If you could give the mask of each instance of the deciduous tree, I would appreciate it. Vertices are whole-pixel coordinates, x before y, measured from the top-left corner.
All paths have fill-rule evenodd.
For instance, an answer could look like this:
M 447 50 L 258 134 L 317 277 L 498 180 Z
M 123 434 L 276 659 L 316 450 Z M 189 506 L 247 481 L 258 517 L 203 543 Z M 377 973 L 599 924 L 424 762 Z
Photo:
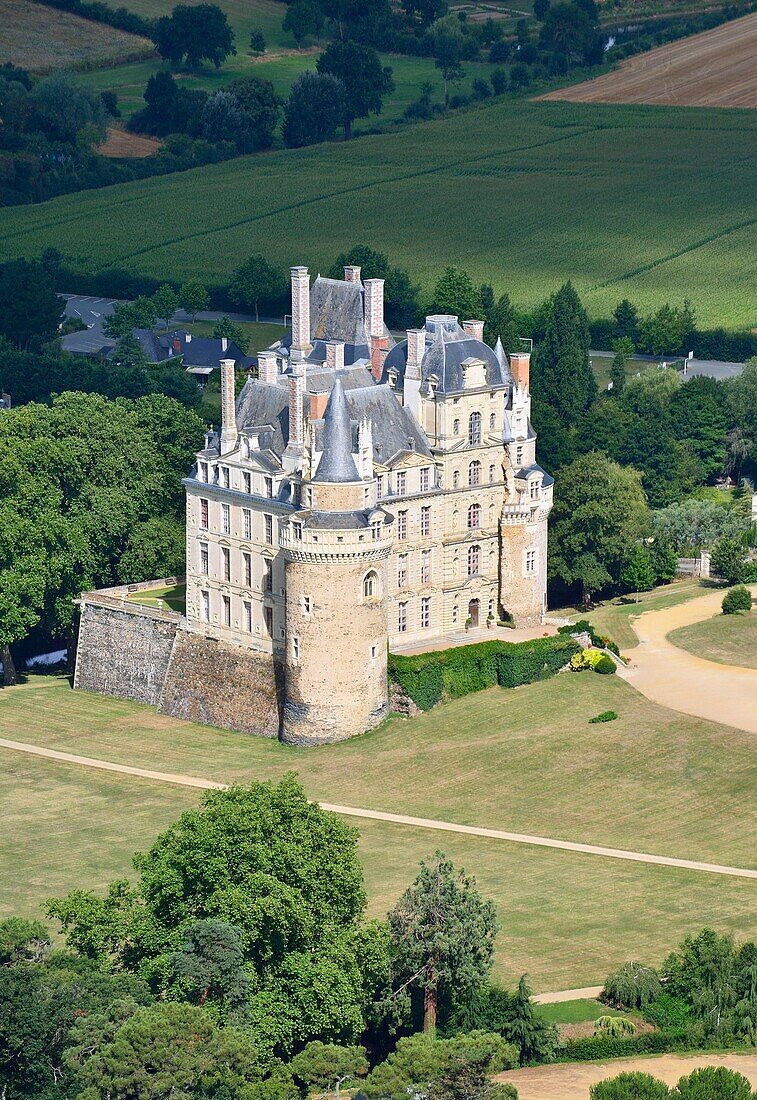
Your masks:
M 384 99 L 394 88 L 391 68 L 382 66 L 379 56 L 374 49 L 352 42 L 332 42 L 318 59 L 316 67 L 319 73 L 331 75 L 341 81 L 345 89 L 343 123 L 345 140 L 349 140 L 352 134 L 352 124 L 357 119 L 380 113 Z
M 196 5 L 178 4 L 169 16 L 164 16 L 157 21 L 154 40 L 159 53 L 164 58 L 176 64 L 184 62 L 191 68 L 198 68 L 203 60 L 209 61 L 218 69 L 229 55 L 235 53 L 234 34 L 222 9 L 213 3 L 201 3 Z
M 189 280 L 182 285 L 179 292 L 179 303 L 182 309 L 192 317 L 192 321 L 195 322 L 197 314 L 207 310 L 210 304 L 210 298 L 206 287 L 198 280 Z
M 468 273 L 450 265 L 445 268 L 442 275 L 436 284 L 432 295 L 431 312 L 455 315 L 462 320 L 477 318 L 480 308 L 480 302 L 478 294 Z
M 283 21 L 283 30 L 292 34 L 299 50 L 308 38 L 318 38 L 322 32 L 325 20 L 321 7 L 313 0 L 295 0 L 295 2 L 289 5 Z
M 275 300 L 284 292 L 284 282 L 281 273 L 260 254 L 251 255 L 235 272 L 229 287 L 229 292 L 233 302 L 247 309 L 254 308 L 255 320 L 259 322 L 259 304 L 261 300 Z
M 333 140 L 344 118 L 346 90 L 342 81 L 329 74 L 306 71 L 294 82 L 284 109 L 284 119 L 282 134 L 285 144 L 290 147 L 298 147 Z
M 0 265 L 0 297 L 2 304 L 0 311 L 0 334 L 21 350 L 28 349 L 33 343 L 38 344 L 53 337 L 63 312 L 63 303 L 54 293 L 52 276 L 37 264 L 20 259 Z

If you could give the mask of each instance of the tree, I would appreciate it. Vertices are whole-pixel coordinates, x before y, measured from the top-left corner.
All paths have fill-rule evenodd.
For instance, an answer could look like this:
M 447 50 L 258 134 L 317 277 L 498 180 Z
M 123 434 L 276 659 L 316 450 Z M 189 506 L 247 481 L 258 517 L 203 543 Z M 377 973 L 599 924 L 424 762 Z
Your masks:
M 143 97 L 147 106 L 132 116 L 129 125 L 130 130 L 161 136 L 177 133 L 185 133 L 195 137 L 199 134 L 202 111 L 208 98 L 206 92 L 194 91 L 179 86 L 171 73 L 160 71 L 149 78 Z
M 646 546 L 637 544 L 632 550 L 623 568 L 620 579 L 621 583 L 628 591 L 636 593 L 638 603 L 638 594 L 643 591 L 649 591 L 654 587 L 657 579 L 650 552 Z
M 595 399 L 597 391 L 596 384 L 589 361 L 589 329 L 587 315 L 574 288 L 568 282 L 550 299 L 544 337 L 537 345 L 533 356 L 532 385 L 534 393 L 550 403 L 565 422 L 572 423 Z
M 259 56 L 265 53 L 266 49 L 266 41 L 263 33 L 260 29 L 254 28 L 251 32 L 249 42 L 249 52 L 255 56 Z
M 675 577 L 678 566 L 678 556 L 672 544 L 663 538 L 652 538 L 650 548 L 651 561 L 656 578 L 656 583 L 661 584 L 670 583 Z
M 633 354 L 633 344 L 628 336 L 613 339 L 613 348 L 615 354 L 610 373 L 610 379 L 612 383 L 612 396 L 618 396 L 624 391 L 626 380 L 626 362 Z
M 189 924 L 184 930 L 181 949 L 174 955 L 173 964 L 175 974 L 182 982 L 193 1001 L 201 1006 L 209 1000 L 233 1010 L 242 1006 L 249 996 L 250 982 L 244 968 L 244 956 L 239 929 L 225 921 L 206 919 Z
M 0 314 L 0 334 L 20 349 L 25 350 L 53 337 L 63 312 L 63 303 L 54 292 L 52 276 L 38 264 L 19 259 L 0 265 L 0 294 L 3 304 Z
M 329 276 L 338 279 L 343 278 L 344 268 L 349 265 L 356 265 L 361 267 L 362 278 L 383 278 L 385 284 L 384 288 L 385 310 L 388 323 L 397 327 L 408 328 L 416 322 L 420 309 L 418 302 L 419 288 L 413 285 L 407 272 L 397 267 L 391 267 L 387 255 L 363 244 L 357 244 L 338 256 L 329 271 Z
M 542 1018 L 534 1013 L 530 989 L 527 984 L 527 975 L 523 974 L 520 978 L 515 996 L 511 1004 L 509 1018 L 504 1030 L 505 1037 L 516 1045 L 519 1051 L 520 1064 L 524 1065 L 534 1060 L 547 1060 L 553 1055 L 559 1040 L 556 1028 L 546 1024 Z
M 449 107 L 449 84 L 457 85 L 463 80 L 465 73 L 462 64 L 461 44 L 459 35 L 444 31 L 437 34 L 434 39 L 434 53 L 435 67 L 441 71 L 444 87 L 445 107 Z
M 498 1034 L 475 1030 L 449 1039 L 436 1039 L 423 1032 L 400 1039 L 391 1055 L 375 1067 L 360 1091 L 371 1100 L 384 1100 L 388 1097 L 401 1097 L 421 1093 L 437 1100 L 458 1100 L 461 1096 L 475 1100 L 501 1100 L 514 1094 L 496 1092 L 488 1076 L 517 1065 L 517 1049 Z
M 635 306 L 627 299 L 623 299 L 618 304 L 613 312 L 614 326 L 614 337 L 618 340 L 631 340 L 632 354 L 638 340 L 638 312 Z
M 283 30 L 292 34 L 299 50 L 308 38 L 318 38 L 323 30 L 324 16 L 321 7 L 313 0 L 295 0 L 295 2 L 289 5 L 283 21 Z
M 697 481 L 704 482 L 713 479 L 723 471 L 726 461 L 728 418 L 722 384 L 711 378 L 697 377 L 680 386 L 672 395 L 668 407 L 669 421 L 672 433 L 678 442 L 688 444 L 699 466 Z
M 623 1038 L 632 1035 L 636 1032 L 636 1026 L 632 1021 L 625 1017 L 612 1015 L 603 1015 L 594 1022 L 595 1032 L 595 1036 L 606 1036 L 612 1038 Z
M 339 127 L 343 122 L 345 107 L 345 88 L 343 82 L 328 74 L 305 71 L 294 81 L 285 105 L 282 134 L 285 144 L 290 147 L 298 147 L 333 140 Z
M 743 611 L 750 611 L 752 607 L 752 598 L 749 589 L 742 585 L 737 585 L 729 590 L 724 597 L 722 603 L 722 610 L 724 614 L 732 614 Z
M 48 929 L 39 920 L 29 920 L 18 917 L 11 917 L 0 921 L 0 966 L 25 962 L 39 962 L 49 950 L 51 941 Z
M 366 1074 L 368 1070 L 368 1062 L 364 1048 L 360 1046 L 342 1046 L 315 1041 L 309 1043 L 290 1063 L 293 1074 L 302 1081 L 304 1085 L 328 1092 L 334 1091 L 339 1100 L 341 1087 L 352 1082 Z
M 501 339 L 503 347 L 506 351 L 513 350 L 517 347 L 517 322 L 515 310 L 508 294 L 504 293 L 499 298 L 494 306 L 487 314 L 484 329 L 484 341 L 493 346 L 496 342 L 497 338 Z
M 422 28 L 426 28 L 446 15 L 448 10 L 447 0 L 402 0 L 404 10 L 409 18 L 413 20 Z
M 184 522 L 169 515 L 153 517 L 137 522 L 129 533 L 117 570 L 118 579 L 121 584 L 135 583 L 151 579 L 180 575 L 185 569 L 186 539 Z
M 118 339 L 132 334 L 134 329 L 151 329 L 158 318 L 155 299 L 144 296 L 140 296 L 132 302 L 117 302 L 114 308 L 113 314 L 106 318 L 103 324 L 103 330 L 107 335 Z
M 271 301 L 279 297 L 284 292 L 284 283 L 280 272 L 275 268 L 259 253 L 249 257 L 235 272 L 229 287 L 229 293 L 233 302 L 247 309 L 254 308 L 256 322 L 259 321 L 259 304 L 261 299 Z
M 708 1066 L 694 1070 L 690 1075 L 682 1077 L 670 1094 L 672 1100 L 754 1100 L 755 1094 L 748 1079 L 741 1074 L 722 1066 Z
M 652 527 L 657 540 L 667 541 L 681 554 L 697 554 L 701 549 L 710 547 L 721 537 L 727 536 L 741 542 L 741 537 L 748 529 L 748 520 L 735 509 L 728 506 L 727 500 L 721 501 L 690 499 L 682 502 L 669 505 L 652 513 Z
M 468 273 L 450 265 L 445 268 L 443 274 L 436 283 L 433 293 L 431 307 L 432 312 L 457 316 L 462 320 L 475 318 L 479 312 L 480 300 Z
M 596 52 L 598 35 L 596 19 L 592 19 L 583 6 L 571 0 L 561 0 L 550 5 L 545 13 L 539 36 L 539 44 L 542 49 L 549 50 L 563 59 L 566 69 L 572 64 L 591 61 Z
M 156 318 L 162 318 L 164 322 L 164 328 L 167 328 L 170 321 L 178 306 L 178 298 L 174 289 L 168 284 L 161 284 L 152 296 L 152 301 Z
M 670 1091 L 665 1083 L 649 1074 L 641 1072 L 625 1072 L 613 1078 L 609 1078 L 590 1087 L 590 1100 L 666 1100 L 670 1095 Z
M 345 141 L 351 138 L 353 120 L 381 112 L 384 97 L 394 90 L 391 68 L 382 66 L 378 54 L 372 49 L 353 42 L 332 42 L 319 57 L 316 66 L 318 73 L 331 75 L 341 81 L 344 86 L 343 124 Z
M 208 310 L 210 303 L 210 297 L 206 288 L 199 280 L 189 280 L 181 286 L 178 297 L 180 306 L 192 319 L 194 324 L 198 313 Z
M 156 23 L 154 40 L 158 51 L 161 56 L 175 64 L 180 64 L 185 60 L 188 68 L 198 68 L 204 59 L 211 62 L 218 69 L 229 55 L 236 53 L 234 45 L 234 34 L 222 9 L 211 3 L 201 3 L 196 5 L 179 4 L 174 8 L 170 17 L 162 17 Z
M 548 566 L 550 577 L 560 577 L 566 584 L 581 583 L 583 603 L 587 603 L 593 592 L 619 581 L 630 547 L 646 534 L 649 519 L 646 499 L 638 472 L 613 462 L 600 452 L 592 452 L 577 459 L 559 471 L 556 478 L 555 503 L 551 517 L 552 525 Z
M 282 102 L 270 81 L 254 76 L 245 76 L 237 78 L 226 85 L 226 91 L 233 96 L 241 113 L 241 127 L 236 140 L 240 152 L 249 152 L 270 148 L 273 143 L 274 134 L 278 123 Z
M 474 880 L 460 871 L 438 850 L 431 862 L 421 862 L 419 875 L 402 896 L 389 917 L 394 947 L 396 974 L 405 987 L 413 985 L 424 991 L 424 1032 L 435 1033 L 438 1000 L 441 990 L 454 988 L 458 993 L 481 982 L 486 976 L 491 966 L 497 922 L 493 904 L 481 898 Z
M 637 962 L 628 962 L 606 979 L 599 999 L 614 1007 L 628 1010 L 645 1008 L 656 1000 L 662 993 L 662 987 L 656 971 Z
M 219 339 L 226 338 L 237 345 L 244 355 L 249 345 L 249 339 L 240 325 L 232 321 L 228 316 L 224 316 L 217 321 L 214 327 L 212 335 L 214 339 Z
M 712 547 L 711 558 L 711 570 L 714 575 L 720 577 L 730 585 L 738 584 L 742 580 L 746 561 L 746 549 L 743 541 L 736 536 L 722 535 Z
M 93 91 L 78 85 L 69 73 L 59 71 L 42 78 L 32 89 L 29 105 L 34 113 L 36 125 L 52 142 L 63 142 L 74 144 L 85 136 L 84 145 L 89 146 L 103 140 L 106 132 L 107 116 L 101 97 Z
M 655 355 L 674 355 L 684 351 L 684 342 L 690 322 L 688 314 L 676 307 L 672 307 L 666 303 L 654 313 L 642 319 L 639 325 L 640 338 L 644 347 Z

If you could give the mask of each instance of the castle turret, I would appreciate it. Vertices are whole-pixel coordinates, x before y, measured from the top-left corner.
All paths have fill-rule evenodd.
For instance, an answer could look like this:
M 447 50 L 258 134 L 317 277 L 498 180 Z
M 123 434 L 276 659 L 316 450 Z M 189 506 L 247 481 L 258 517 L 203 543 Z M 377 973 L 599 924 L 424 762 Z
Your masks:
M 352 449 L 352 424 L 342 383 L 337 375 L 325 412 L 322 433 L 322 451 L 314 477 L 305 490 L 311 506 L 280 523 L 280 544 L 285 559 L 287 604 L 286 609 L 285 697 L 281 738 L 291 743 L 312 744 L 344 740 L 381 722 L 388 709 L 387 659 L 387 560 L 391 549 L 393 517 L 376 506 L 377 487 L 371 471 L 368 477 L 359 476 L 359 458 Z

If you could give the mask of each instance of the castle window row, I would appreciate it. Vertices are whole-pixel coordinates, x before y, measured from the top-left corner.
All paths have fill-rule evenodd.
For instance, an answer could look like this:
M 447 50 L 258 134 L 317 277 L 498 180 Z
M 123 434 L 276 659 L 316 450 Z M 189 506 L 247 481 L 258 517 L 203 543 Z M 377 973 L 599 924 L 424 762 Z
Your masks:
M 419 625 L 420 629 L 429 629 L 432 625 L 432 597 L 422 597 L 420 601 L 419 616 Z M 402 601 L 397 606 L 397 629 L 398 633 L 406 633 L 408 629 L 408 602 Z
M 214 595 L 210 590 L 200 589 L 200 616 L 203 621 L 210 624 L 216 620 L 220 626 L 228 629 L 232 628 L 233 611 L 233 604 L 232 597 L 227 594 L 220 594 L 219 603 L 214 605 Z M 255 629 L 255 619 L 252 600 L 243 598 L 240 602 L 241 610 L 241 626 L 246 634 L 261 633 Z M 263 609 L 263 616 L 262 623 L 265 634 L 269 637 L 273 637 L 273 608 L 266 605 Z M 233 626 L 239 625 L 239 619 Z M 216 608 L 218 613 L 216 618 Z
M 213 484 L 226 489 L 238 489 L 234 476 L 236 472 L 227 465 L 223 464 L 211 465 L 208 461 L 200 460 L 197 466 L 197 477 L 199 481 L 209 484 Z M 242 490 L 251 496 L 253 492 L 268 498 L 273 498 L 275 486 L 273 477 L 265 475 L 254 475 L 249 471 L 242 471 Z
M 204 531 L 211 531 L 211 502 L 206 498 L 199 498 L 199 530 Z M 221 533 L 228 536 L 239 533 L 232 530 L 232 513 L 230 504 L 223 503 L 219 506 L 221 519 L 220 526 Z M 253 527 L 253 510 L 248 508 L 241 508 L 242 528 L 242 537 L 249 540 L 255 537 Z M 273 546 L 275 533 L 274 518 L 270 513 L 264 513 L 262 539 L 267 545 Z
M 437 486 L 434 467 L 425 466 L 417 469 L 399 470 L 393 474 L 389 472 L 377 475 L 377 495 L 379 499 L 386 499 L 393 496 L 403 496 L 414 493 L 427 493 Z
M 228 583 L 241 584 L 245 589 L 253 590 L 253 554 L 248 551 L 241 551 L 241 557 L 242 569 L 240 578 L 233 566 L 232 549 L 223 545 L 220 549 L 220 567 L 218 579 Z M 273 593 L 273 562 L 271 558 L 258 558 L 262 563 L 262 573 L 260 585 L 260 590 L 267 593 Z M 213 576 L 210 566 L 210 544 L 206 542 L 199 542 L 199 571 L 202 576 L 209 577 Z

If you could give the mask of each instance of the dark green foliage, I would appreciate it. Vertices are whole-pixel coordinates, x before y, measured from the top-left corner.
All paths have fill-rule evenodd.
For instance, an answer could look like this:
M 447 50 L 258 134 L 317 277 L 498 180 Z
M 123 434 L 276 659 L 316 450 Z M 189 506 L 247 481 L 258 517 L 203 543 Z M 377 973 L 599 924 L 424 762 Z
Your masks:
M 255 319 L 259 321 L 259 306 L 261 301 L 274 302 L 284 293 L 285 284 L 282 273 L 268 262 L 263 255 L 257 254 L 250 257 L 236 270 L 229 288 L 229 292 L 232 302 L 246 309 L 254 309 Z
M 672 1100 L 754 1100 L 755 1095 L 747 1078 L 741 1074 L 722 1066 L 708 1066 L 694 1070 L 690 1075 L 682 1077 L 670 1094 Z
M 293 1073 L 305 1085 L 328 1091 L 355 1083 L 356 1079 L 365 1075 L 368 1070 L 368 1062 L 364 1048 L 360 1046 L 342 1046 L 314 1041 L 307 1044 L 303 1050 L 292 1059 L 291 1068 Z
M 395 1050 L 386 1060 L 375 1067 L 359 1091 L 370 1100 L 397 1100 L 419 1093 L 441 1099 L 467 1097 L 471 1100 L 500 1100 L 513 1094 L 494 1092 L 500 1087 L 489 1084 L 489 1075 L 513 1067 L 517 1061 L 517 1050 L 499 1035 L 479 1030 L 447 1039 L 437 1039 L 425 1034 L 417 1034 L 400 1039 Z
M 249 996 L 250 982 L 244 968 L 244 953 L 239 929 L 225 921 L 207 919 L 194 922 L 185 927 L 181 948 L 173 957 L 173 971 L 193 1002 L 202 1005 L 209 1001 L 233 1010 L 241 1008 Z
M 556 1027 L 546 1024 L 544 1020 L 534 1012 L 530 989 L 527 984 L 527 975 L 522 975 L 512 1001 L 510 1018 L 505 1026 L 504 1033 L 505 1037 L 516 1045 L 519 1051 L 519 1060 L 522 1066 L 534 1061 L 547 1061 L 551 1059 L 558 1045 L 558 1033 Z
M 533 358 L 532 377 L 532 392 L 550 403 L 565 423 L 569 424 L 589 406 L 596 396 L 597 388 L 588 359 L 589 343 L 589 332 L 587 315 L 572 284 L 566 283 L 550 300 L 544 339 L 537 344 Z
M 597 724 L 604 723 L 616 720 L 618 716 L 616 712 L 612 710 L 603 712 L 589 720 L 589 724 Z
M 620 578 L 621 583 L 627 591 L 637 593 L 651 590 L 655 585 L 657 577 L 650 550 L 646 545 L 637 544 L 632 550 L 623 568 Z
M 586 619 L 581 619 L 574 623 L 559 627 L 557 632 L 559 635 L 588 634 L 591 640 L 592 645 L 598 648 L 607 648 L 619 656 L 619 649 L 616 643 L 607 637 L 598 633 L 594 628 L 590 621 Z
M 288 6 L 283 22 L 283 30 L 292 34 L 298 47 L 300 49 L 308 38 L 318 38 L 324 26 L 324 15 L 319 5 L 311 0 L 296 0 Z
M 617 1058 L 661 1053 L 692 1048 L 692 1041 L 687 1032 L 682 1030 L 678 1031 L 651 1032 L 626 1038 L 618 1038 L 607 1036 L 596 1036 L 568 1040 L 559 1047 L 555 1059 L 560 1062 L 589 1061 L 600 1061 Z
M 629 962 L 606 979 L 600 999 L 611 1006 L 628 1010 L 644 1008 L 656 1000 L 662 992 L 662 986 L 657 972 L 637 962 Z
M 513 687 L 547 678 L 560 670 L 580 648 L 571 638 L 559 636 L 518 643 L 503 642 L 498 640 L 407 657 L 396 654 L 389 655 L 389 677 L 400 685 L 421 709 L 428 710 L 443 698 L 454 698 L 498 684 L 503 687 Z
M 666 1030 L 681 1031 L 686 1028 L 692 1019 L 692 1012 L 691 1007 L 683 998 L 673 997 L 668 993 L 663 992 L 652 1002 L 643 1009 L 643 1018 L 659 1029 Z
M 741 582 L 746 561 L 746 547 L 743 540 L 736 536 L 722 535 L 712 548 L 711 559 L 711 570 L 714 575 L 723 578 L 730 586 Z
M 387 255 L 366 245 L 357 244 L 338 256 L 328 273 L 331 278 L 343 279 L 345 265 L 357 265 L 361 267 L 361 278 L 384 278 L 384 296 L 387 323 L 402 328 L 410 327 L 417 321 L 420 310 L 418 300 L 419 288 L 413 285 L 407 272 L 397 267 L 391 267 Z
M 457 315 L 460 320 L 477 319 L 480 312 L 481 305 L 479 296 L 468 273 L 449 265 L 435 285 L 430 306 L 431 312 Z
M 249 340 L 241 326 L 231 320 L 227 315 L 218 320 L 214 326 L 213 333 L 213 337 L 217 339 L 225 337 L 236 344 L 244 354 L 247 351 Z
M 638 342 L 638 312 L 635 306 L 627 299 L 623 299 L 616 307 L 613 313 L 614 327 L 613 335 L 617 339 L 629 339 L 633 348 Z
M 202 111 L 208 97 L 206 93 L 180 87 L 170 72 L 160 71 L 149 78 L 143 96 L 146 106 L 135 114 L 130 121 L 129 128 L 133 131 L 151 134 L 157 136 L 179 133 L 197 136 L 200 131 Z
M 749 589 L 742 585 L 738 585 L 730 589 L 723 598 L 722 605 L 722 610 L 724 614 L 731 614 L 743 611 L 747 611 L 751 610 L 752 604 L 752 598 Z
M 305 71 L 293 84 L 284 109 L 284 120 L 282 134 L 285 144 L 291 147 L 298 147 L 333 140 L 339 127 L 343 121 L 345 106 L 345 89 L 342 81 L 329 74 Z
M 332 42 L 319 57 L 316 66 L 318 73 L 330 75 L 341 81 L 345 89 L 343 108 L 344 139 L 350 139 L 353 120 L 380 113 L 384 97 L 394 89 L 391 68 L 382 66 L 378 54 L 371 48 L 352 42 Z
M 266 49 L 266 41 L 263 32 L 258 29 L 252 29 L 249 41 L 249 52 L 255 56 L 263 55 Z
M 203 60 L 210 61 L 218 69 L 229 55 L 236 53 L 234 45 L 234 34 L 222 9 L 211 3 L 202 3 L 195 5 L 178 4 L 173 10 L 171 16 L 164 16 L 157 21 L 154 33 L 156 47 L 161 56 L 175 64 L 186 63 L 189 68 L 197 68 Z
M 26 350 L 32 345 L 37 345 L 53 336 L 63 311 L 63 304 L 53 291 L 53 277 L 38 264 L 19 259 L 0 265 L 0 298 L 2 305 L 0 312 L 0 335 L 22 350 Z
M 29 920 L 18 917 L 11 917 L 0 921 L 0 966 L 24 962 L 37 962 L 46 954 L 50 947 L 50 936 L 47 927 L 38 920 Z
M 617 1076 L 603 1081 L 590 1087 L 590 1100 L 665 1100 L 671 1095 L 668 1086 L 648 1073 L 638 1072 L 624 1072 Z
M 615 674 L 616 670 L 615 662 L 608 655 L 602 655 L 593 667 L 593 671 L 602 675 L 608 675 Z

